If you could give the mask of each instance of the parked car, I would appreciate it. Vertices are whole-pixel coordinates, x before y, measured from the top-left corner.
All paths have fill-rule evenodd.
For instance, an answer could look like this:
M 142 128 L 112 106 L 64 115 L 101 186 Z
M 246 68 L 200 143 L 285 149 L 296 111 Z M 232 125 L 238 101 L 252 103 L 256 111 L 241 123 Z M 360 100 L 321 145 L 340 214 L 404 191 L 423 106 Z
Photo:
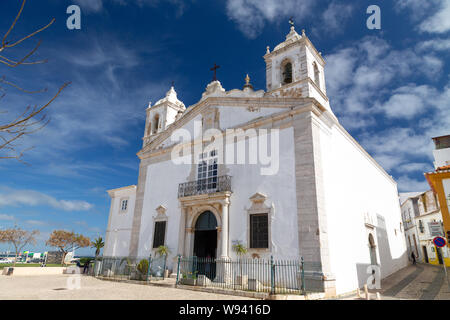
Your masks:
M 9 264 L 13 263 L 13 260 L 9 258 L 0 258 L 0 264 Z

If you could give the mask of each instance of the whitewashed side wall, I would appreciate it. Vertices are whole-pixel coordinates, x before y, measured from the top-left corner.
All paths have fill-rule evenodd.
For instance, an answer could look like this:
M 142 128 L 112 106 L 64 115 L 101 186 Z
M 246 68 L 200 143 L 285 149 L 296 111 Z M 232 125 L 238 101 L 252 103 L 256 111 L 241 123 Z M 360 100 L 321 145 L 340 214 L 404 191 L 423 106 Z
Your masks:
M 254 165 L 228 165 L 228 174 L 232 176 L 232 193 L 229 216 L 230 230 L 230 250 L 234 240 L 239 241 L 249 248 L 248 221 L 248 210 L 253 203 L 248 199 L 258 192 L 268 196 L 265 205 L 273 208 L 271 218 L 271 250 L 262 251 L 249 249 L 248 257 L 253 253 L 259 254 L 261 258 L 269 258 L 272 252 L 275 259 L 283 259 L 298 258 L 297 204 L 295 178 L 295 157 L 293 137 L 293 128 L 288 128 L 280 131 L 280 144 L 279 171 L 274 175 L 262 176 L 260 170 L 264 166 L 259 163 Z M 236 258 L 235 254 L 231 249 L 230 256 Z
M 170 160 L 153 164 L 148 167 L 142 216 L 138 252 L 138 256 L 143 257 L 148 257 L 153 250 L 153 244 L 154 218 L 158 215 L 156 210 L 160 205 L 166 208 L 167 223 L 166 228 L 166 244 L 169 248 L 171 252 L 169 259 L 169 268 L 172 268 L 173 258 L 177 255 L 178 245 L 179 227 L 181 212 L 178 196 L 178 187 L 180 183 L 186 182 L 191 169 L 191 165 L 176 165 Z
M 105 242 L 105 246 L 103 254 L 105 256 L 129 256 L 129 248 L 135 201 L 135 189 L 124 189 L 126 190 L 116 191 L 111 200 L 110 216 L 108 223 L 108 228 L 106 232 Z M 129 197 L 127 212 L 120 212 L 121 199 Z
M 377 247 L 377 256 L 378 262 L 381 266 L 381 273 L 383 278 L 407 265 L 405 235 L 400 231 L 401 213 L 398 198 L 397 185 L 385 175 L 338 128 L 334 126 L 330 140 L 323 134 L 321 138 L 323 154 L 327 155 L 324 159 L 326 194 L 326 204 L 327 208 L 331 266 L 336 278 L 337 294 L 352 291 L 366 283 L 368 276 L 366 272 L 367 268 L 370 264 L 370 253 L 368 239 L 368 234 L 372 231 Z M 373 231 L 365 226 L 364 216 L 366 212 L 376 216 L 376 227 Z

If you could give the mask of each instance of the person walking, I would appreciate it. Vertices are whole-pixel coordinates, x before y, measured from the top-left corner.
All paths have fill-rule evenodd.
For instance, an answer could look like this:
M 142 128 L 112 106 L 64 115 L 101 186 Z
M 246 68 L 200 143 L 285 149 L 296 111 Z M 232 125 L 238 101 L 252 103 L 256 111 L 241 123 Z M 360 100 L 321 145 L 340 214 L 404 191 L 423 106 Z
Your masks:
M 413 251 L 411 254 L 411 258 L 414 266 L 416 263 L 416 257 Z
M 84 265 L 83 274 L 85 274 L 89 272 L 89 268 L 90 260 L 87 260 Z

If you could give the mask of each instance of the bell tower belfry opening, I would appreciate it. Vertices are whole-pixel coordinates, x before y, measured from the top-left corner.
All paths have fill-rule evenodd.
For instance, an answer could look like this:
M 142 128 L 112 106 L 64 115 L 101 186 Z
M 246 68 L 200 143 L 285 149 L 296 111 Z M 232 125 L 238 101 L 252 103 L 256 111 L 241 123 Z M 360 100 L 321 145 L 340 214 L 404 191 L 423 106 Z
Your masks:
M 320 52 L 319 53 L 306 35 L 303 29 L 301 35 L 296 32 L 293 20 L 290 20 L 291 27 L 285 41 L 277 45 L 271 52 L 269 46 L 264 57 L 266 64 L 266 90 L 274 96 L 291 97 L 313 97 L 320 103 L 331 111 L 326 91 L 326 87 L 324 71 L 326 63 Z
M 177 94 L 172 83 L 171 89 L 167 92 L 165 97 L 161 99 L 152 107 L 150 103 L 147 109 L 147 115 L 145 132 L 144 137 L 144 146 L 165 129 L 179 118 L 180 114 L 182 115 L 186 109 L 184 104 L 177 98 Z

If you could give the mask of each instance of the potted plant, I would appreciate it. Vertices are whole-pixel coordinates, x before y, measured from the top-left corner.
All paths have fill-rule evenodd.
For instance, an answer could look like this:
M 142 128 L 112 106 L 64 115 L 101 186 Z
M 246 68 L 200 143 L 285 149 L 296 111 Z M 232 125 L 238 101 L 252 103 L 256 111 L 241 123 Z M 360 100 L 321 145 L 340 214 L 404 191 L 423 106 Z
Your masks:
M 148 260 L 144 259 L 142 259 L 137 266 L 138 273 L 137 275 L 137 279 L 135 280 L 146 280 L 149 266 L 149 264 Z
M 182 275 L 181 283 L 185 285 L 196 286 L 197 282 L 197 271 L 193 272 L 195 273 L 189 272 L 188 273 Z
M 233 245 L 233 251 L 237 254 L 238 258 L 238 262 L 240 267 L 240 274 L 236 276 L 236 284 L 243 286 L 247 286 L 248 282 L 248 275 L 244 275 L 243 272 L 243 264 L 242 257 L 243 257 L 247 254 L 248 250 L 242 243 L 238 242 L 236 243 L 238 244 Z

